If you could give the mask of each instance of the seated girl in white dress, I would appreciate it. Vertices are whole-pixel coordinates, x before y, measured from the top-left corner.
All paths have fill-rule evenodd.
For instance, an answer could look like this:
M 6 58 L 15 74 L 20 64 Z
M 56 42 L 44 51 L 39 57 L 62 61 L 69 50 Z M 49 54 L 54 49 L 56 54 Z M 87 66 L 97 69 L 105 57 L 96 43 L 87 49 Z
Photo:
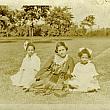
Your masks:
M 80 48 L 78 55 L 80 58 L 80 62 L 78 62 L 75 66 L 73 73 L 72 72 L 73 79 L 72 79 L 69 81 L 68 82 L 71 87 L 76 88 L 71 91 L 78 91 L 85 92 L 96 91 L 100 89 L 100 87 L 97 79 L 96 78 L 96 77 L 98 74 L 96 71 L 94 64 L 90 61 L 91 56 L 92 52 L 90 49 L 86 48 Z
M 28 43 L 25 45 L 25 49 L 27 53 L 27 54 L 23 60 L 22 64 L 19 71 L 15 74 L 16 75 L 11 76 L 12 85 L 19 86 L 23 87 L 24 90 L 28 90 L 31 85 L 35 80 L 35 77 L 37 73 L 40 69 L 40 58 L 36 55 L 35 50 L 35 46 L 31 43 L 26 42 Z

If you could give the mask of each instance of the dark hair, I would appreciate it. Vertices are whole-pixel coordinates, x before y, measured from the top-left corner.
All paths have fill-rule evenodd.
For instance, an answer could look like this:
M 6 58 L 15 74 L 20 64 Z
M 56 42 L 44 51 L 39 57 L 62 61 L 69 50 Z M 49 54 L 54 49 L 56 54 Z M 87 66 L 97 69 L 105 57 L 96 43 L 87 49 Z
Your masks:
M 55 52 L 58 53 L 58 47 L 60 46 L 64 46 L 67 52 L 68 48 L 65 44 L 64 42 L 58 42 L 56 45 L 56 47 Z
M 27 45 L 26 50 L 27 52 L 28 47 L 31 46 L 34 48 L 35 51 L 35 47 L 33 43 L 29 42 Z
M 79 51 L 78 55 L 80 58 L 83 54 L 87 54 L 90 59 L 91 57 L 91 55 L 87 49 L 86 48 L 84 49 L 80 52 Z

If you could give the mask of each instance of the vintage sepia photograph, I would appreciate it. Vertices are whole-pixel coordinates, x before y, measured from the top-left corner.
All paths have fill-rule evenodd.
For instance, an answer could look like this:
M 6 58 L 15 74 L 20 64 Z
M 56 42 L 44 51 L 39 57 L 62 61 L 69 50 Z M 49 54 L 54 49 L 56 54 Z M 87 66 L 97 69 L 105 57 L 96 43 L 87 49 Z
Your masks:
M 109 103 L 110 105 L 110 13 L 110 0 L 0 0 L 0 110 L 63 110 L 109 110 L 110 108 Z

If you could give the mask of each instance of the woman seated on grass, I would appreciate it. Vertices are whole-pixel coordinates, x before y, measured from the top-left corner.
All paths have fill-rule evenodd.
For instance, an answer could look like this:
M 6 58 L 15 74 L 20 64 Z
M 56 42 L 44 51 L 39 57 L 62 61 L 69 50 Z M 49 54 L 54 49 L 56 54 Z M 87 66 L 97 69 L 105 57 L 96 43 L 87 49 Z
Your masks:
M 71 73 L 73 72 L 74 64 L 73 58 L 68 55 L 67 52 L 68 49 L 64 42 L 59 42 L 56 44 L 55 55 L 50 58 L 45 65 L 38 73 L 36 76 L 37 79 L 40 79 L 40 81 L 38 81 L 32 86 L 32 90 L 34 90 L 36 94 L 37 93 L 43 93 L 45 95 L 52 93 L 56 94 L 57 95 L 62 95 L 56 90 L 65 91 L 66 91 L 67 87 L 64 83 L 65 83 L 65 81 L 71 78 Z
M 35 47 L 32 43 L 28 43 L 28 41 L 25 47 L 25 49 L 27 53 L 26 57 L 24 58 L 21 66 L 19 72 L 18 71 L 15 75 L 11 76 L 12 84 L 12 85 L 24 87 L 22 88 L 26 91 L 28 91 L 28 90 L 31 85 L 35 80 L 35 76 L 40 69 L 40 60 L 38 56 L 36 55 L 35 51 Z
M 94 65 L 90 60 L 92 52 L 90 49 L 86 48 L 80 48 L 80 50 L 78 54 L 78 55 L 80 58 L 80 62 L 78 62 L 75 66 L 74 70 L 72 74 L 73 75 L 73 79 L 67 82 L 72 86 L 70 87 L 76 88 L 72 90 L 72 89 L 70 90 L 74 91 L 89 92 L 96 91 L 100 89 L 100 87 L 97 79 L 96 78 L 98 75 L 98 73 L 97 73 Z

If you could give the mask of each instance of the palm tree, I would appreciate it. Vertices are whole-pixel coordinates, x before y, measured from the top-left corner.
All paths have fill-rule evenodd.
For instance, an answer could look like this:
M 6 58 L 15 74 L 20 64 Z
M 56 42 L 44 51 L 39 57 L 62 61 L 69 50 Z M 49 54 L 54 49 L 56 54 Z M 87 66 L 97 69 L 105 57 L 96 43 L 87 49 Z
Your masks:
M 88 16 L 82 21 L 81 22 L 82 27 L 87 28 L 88 26 L 91 31 L 91 35 L 92 33 L 92 28 L 94 24 L 95 26 L 95 21 L 94 23 L 95 18 L 94 15 L 90 15 Z M 86 34 L 87 34 L 87 33 L 86 32 Z

